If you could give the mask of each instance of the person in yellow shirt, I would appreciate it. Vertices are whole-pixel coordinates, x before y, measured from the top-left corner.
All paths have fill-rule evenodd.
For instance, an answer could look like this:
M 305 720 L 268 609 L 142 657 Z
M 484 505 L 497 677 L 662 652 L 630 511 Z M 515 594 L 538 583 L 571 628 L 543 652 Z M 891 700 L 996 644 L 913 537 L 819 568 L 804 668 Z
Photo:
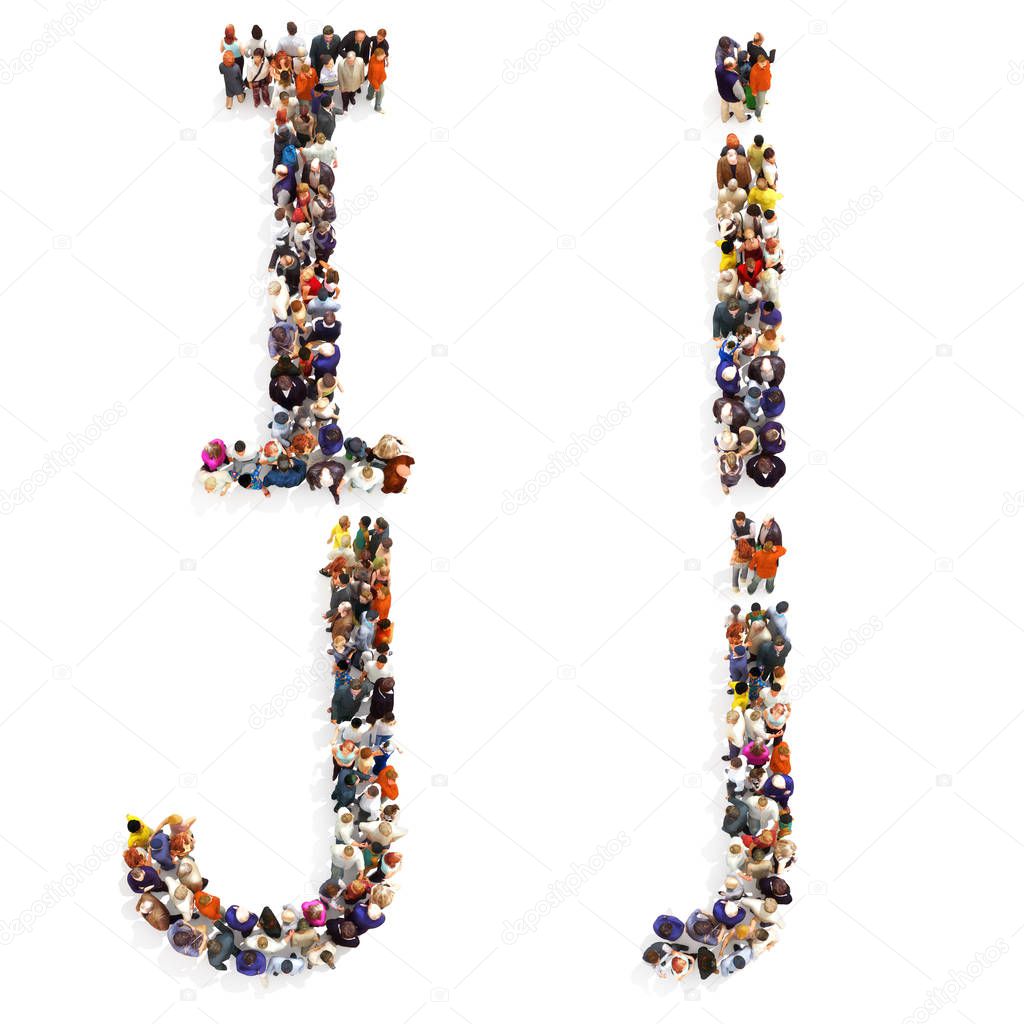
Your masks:
M 351 547 L 350 526 L 350 520 L 348 516 L 342 516 L 337 523 L 332 529 L 329 535 L 328 542 L 333 548 L 336 551 Z
M 736 683 L 728 692 L 733 694 L 733 700 L 729 709 L 737 709 L 741 711 L 745 711 L 749 704 L 749 691 L 747 683 L 742 681 Z
M 763 211 L 774 210 L 776 203 L 784 196 L 769 186 L 764 177 L 758 177 L 755 188 L 749 191 L 748 203 L 758 205 Z
M 719 267 L 719 272 L 727 270 L 735 269 L 737 265 L 737 256 L 734 250 L 734 243 L 728 239 L 724 239 L 716 242 L 721 251 L 721 257 Z
M 126 816 L 127 826 L 129 834 L 128 843 L 129 848 L 140 847 L 146 848 L 154 832 L 149 827 L 136 816 L 128 814 Z

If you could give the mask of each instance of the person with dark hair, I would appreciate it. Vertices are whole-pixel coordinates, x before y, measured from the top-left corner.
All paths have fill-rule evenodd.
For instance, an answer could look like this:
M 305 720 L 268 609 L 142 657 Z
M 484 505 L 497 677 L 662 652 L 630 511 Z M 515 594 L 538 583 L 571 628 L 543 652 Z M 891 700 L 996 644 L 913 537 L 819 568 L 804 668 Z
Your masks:
M 316 116 L 316 121 L 318 136 L 323 135 L 326 140 L 332 139 L 336 128 L 336 117 L 331 94 L 325 94 L 321 100 Z
M 733 333 L 744 323 L 744 317 L 740 301 L 736 297 L 720 302 L 715 306 L 713 316 L 713 339 L 719 343 L 724 337 Z
M 736 58 L 739 45 L 737 41 L 726 35 L 720 38 L 716 47 L 715 54 L 715 63 L 716 67 L 721 67 L 727 58 Z
M 779 456 L 762 453 L 759 457 L 748 460 L 747 465 L 747 476 L 761 487 L 775 487 L 785 474 L 787 468 L 785 463 Z
M 342 41 L 335 35 L 333 27 L 328 24 L 323 26 L 322 34 L 314 37 L 309 52 L 309 64 L 318 74 L 328 56 L 337 62 L 343 52 Z
M 270 106 L 270 95 L 269 88 L 271 79 L 269 62 L 265 58 L 265 51 L 260 47 L 256 47 L 251 54 L 251 59 L 246 62 L 244 70 L 245 84 L 252 91 L 254 107 L 258 108 L 262 104 Z
M 276 52 L 284 51 L 290 58 L 297 58 L 300 54 L 300 50 L 306 50 L 306 45 L 304 37 L 300 36 L 298 30 L 296 23 L 289 21 L 286 26 L 286 34 L 277 41 Z

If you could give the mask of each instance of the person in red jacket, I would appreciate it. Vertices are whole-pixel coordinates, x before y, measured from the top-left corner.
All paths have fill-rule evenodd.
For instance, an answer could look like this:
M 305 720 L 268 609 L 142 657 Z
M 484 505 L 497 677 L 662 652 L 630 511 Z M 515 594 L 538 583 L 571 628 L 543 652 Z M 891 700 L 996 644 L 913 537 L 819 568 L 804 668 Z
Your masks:
M 368 87 L 367 92 L 367 100 L 375 100 L 374 110 L 383 114 L 381 107 L 381 101 L 383 93 L 383 84 L 387 76 L 386 71 L 386 60 L 387 54 L 383 48 L 377 47 L 373 52 L 368 63 L 367 72 Z
M 771 86 L 771 65 L 767 55 L 762 49 L 756 62 L 751 69 L 749 81 L 751 91 L 755 99 L 755 113 L 758 121 L 762 121 L 762 114 L 766 99 L 767 93 Z
M 754 552 L 751 558 L 750 566 L 753 576 L 747 588 L 749 594 L 753 594 L 763 579 L 766 584 L 766 590 L 770 593 L 774 591 L 779 559 L 786 554 L 787 550 L 784 546 L 774 544 L 768 540 L 762 548 Z

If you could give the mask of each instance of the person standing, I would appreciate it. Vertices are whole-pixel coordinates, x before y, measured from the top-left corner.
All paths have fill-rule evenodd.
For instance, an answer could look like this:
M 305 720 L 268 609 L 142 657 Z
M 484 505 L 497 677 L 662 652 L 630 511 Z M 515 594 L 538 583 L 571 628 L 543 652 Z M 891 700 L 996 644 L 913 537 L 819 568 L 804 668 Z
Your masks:
M 368 87 L 367 94 L 367 100 L 375 100 L 374 107 L 375 111 L 379 113 L 385 112 L 381 109 L 381 101 L 383 93 L 383 84 L 387 76 L 386 69 L 386 52 L 381 48 L 376 48 L 371 56 L 367 70 Z
M 727 56 L 721 65 L 717 65 L 715 71 L 717 88 L 721 103 L 721 119 L 723 123 L 729 120 L 730 115 L 734 115 L 738 121 L 743 122 L 749 119 L 745 105 L 745 92 L 736 69 L 736 59 L 731 56 Z
M 750 87 L 755 100 L 755 114 L 758 120 L 761 121 L 767 94 L 771 86 L 771 66 L 767 54 L 762 50 L 756 62 L 751 69 L 750 76 Z
M 309 53 L 309 63 L 318 74 L 329 56 L 337 63 L 343 51 L 342 41 L 337 38 L 332 26 L 328 24 L 323 27 L 322 34 L 313 38 Z
M 350 105 L 355 102 L 355 98 L 366 76 L 365 64 L 362 59 L 358 57 L 354 51 L 348 51 L 339 66 L 338 79 L 342 102 L 341 115 L 345 113 Z
M 334 94 L 339 87 L 339 75 L 340 63 L 328 54 L 319 70 L 319 77 L 318 88 L 321 100 L 324 93 Z
M 244 62 L 243 49 L 236 35 L 235 30 L 233 25 L 229 24 L 225 27 L 223 37 L 220 46 L 221 53 L 231 52 L 241 75 Z
M 750 60 L 756 63 L 761 56 L 765 56 L 769 63 L 774 63 L 776 52 L 774 48 L 769 52 L 763 48 L 764 38 L 763 34 L 759 32 L 755 32 L 752 39 L 747 45 L 747 50 Z
M 252 51 L 250 60 L 246 62 L 244 69 L 245 80 L 253 95 L 254 107 L 259 108 L 261 103 L 270 106 L 270 96 L 269 87 L 271 79 L 269 62 L 265 58 L 265 53 L 262 48 L 258 47 Z
M 367 36 L 364 29 L 356 29 L 348 32 L 341 41 L 341 51 L 345 53 L 352 51 L 367 64 L 375 46 Z
M 241 70 L 231 49 L 224 49 L 219 69 L 224 80 L 226 99 L 226 109 L 232 109 L 234 97 L 238 97 L 240 102 L 244 101 L 244 89 Z
M 740 44 L 735 40 L 728 36 L 724 36 L 719 39 L 715 53 L 715 60 L 716 68 L 721 67 L 726 59 L 730 57 L 735 58 Z
M 776 520 L 770 515 L 766 515 L 758 530 L 756 538 L 756 547 L 763 547 L 766 543 L 770 541 L 777 546 L 782 544 L 782 532 L 780 527 Z
M 749 594 L 755 593 L 761 581 L 765 580 L 767 593 L 773 593 L 775 586 L 775 581 L 778 571 L 779 559 L 787 553 L 787 549 L 781 545 L 776 546 L 769 540 L 763 548 L 754 552 L 750 564 L 752 572 L 752 579 L 747 588 Z
M 286 34 L 278 40 L 276 51 L 283 51 L 291 58 L 299 57 L 299 50 L 305 50 L 305 41 L 304 37 L 299 35 L 296 23 L 292 22 L 288 22 L 286 26 Z

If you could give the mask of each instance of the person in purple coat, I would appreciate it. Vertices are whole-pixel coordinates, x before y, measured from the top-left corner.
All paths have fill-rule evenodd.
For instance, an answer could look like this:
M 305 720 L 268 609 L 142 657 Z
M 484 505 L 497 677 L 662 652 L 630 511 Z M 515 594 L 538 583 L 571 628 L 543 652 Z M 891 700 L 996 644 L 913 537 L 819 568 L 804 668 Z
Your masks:
M 338 377 L 336 372 L 340 361 L 340 350 L 330 342 L 320 345 L 317 356 L 313 360 L 314 377 L 318 380 L 328 373 Z M 334 314 L 326 314 L 332 316 Z

